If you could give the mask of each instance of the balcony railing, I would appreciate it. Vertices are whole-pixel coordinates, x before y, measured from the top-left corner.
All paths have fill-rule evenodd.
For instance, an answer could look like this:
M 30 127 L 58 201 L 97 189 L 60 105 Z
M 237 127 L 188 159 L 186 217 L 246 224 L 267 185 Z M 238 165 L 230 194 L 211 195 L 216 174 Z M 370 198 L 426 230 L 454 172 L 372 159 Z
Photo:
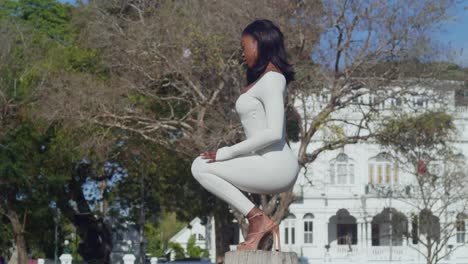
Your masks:
M 409 255 L 407 254 L 408 248 L 403 246 L 394 246 L 390 248 L 389 246 L 376 246 L 368 249 L 368 253 L 367 255 L 369 260 L 376 261 L 390 260 L 394 261 L 409 260 L 411 259 Z

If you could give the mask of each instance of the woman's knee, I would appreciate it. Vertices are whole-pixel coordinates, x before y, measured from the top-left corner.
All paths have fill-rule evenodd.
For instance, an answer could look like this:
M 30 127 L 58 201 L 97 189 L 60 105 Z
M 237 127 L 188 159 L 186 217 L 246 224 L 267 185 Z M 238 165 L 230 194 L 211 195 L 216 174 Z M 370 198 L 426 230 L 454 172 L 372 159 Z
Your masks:
M 199 177 L 201 172 L 205 171 L 206 163 L 206 161 L 200 156 L 199 156 L 192 162 L 191 169 L 192 175 L 196 178 L 198 178 Z

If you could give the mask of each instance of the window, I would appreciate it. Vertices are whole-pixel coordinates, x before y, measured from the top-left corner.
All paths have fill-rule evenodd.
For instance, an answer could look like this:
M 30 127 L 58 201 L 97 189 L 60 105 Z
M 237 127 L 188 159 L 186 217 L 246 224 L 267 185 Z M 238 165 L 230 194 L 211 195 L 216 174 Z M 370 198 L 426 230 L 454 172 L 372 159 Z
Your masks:
M 391 165 L 387 163 L 386 165 L 385 163 L 385 182 L 386 184 L 390 184 L 391 182 Z
M 337 164 L 337 168 L 338 184 L 345 184 L 347 183 L 347 179 L 346 164 Z
M 369 165 L 368 163 L 369 169 L 369 184 L 376 184 L 383 185 L 381 184 L 389 185 L 398 184 L 399 180 L 398 173 L 398 166 L 391 161 L 391 157 L 385 153 L 381 153 L 376 156 L 369 159 Z
M 394 178 L 394 183 L 398 183 L 399 182 L 398 171 L 398 167 L 396 164 L 394 167 L 394 176 L 393 174 Z
M 304 219 L 304 243 L 308 244 L 312 244 L 313 242 L 313 221 L 312 219 L 314 218 L 313 214 L 309 213 L 305 215 L 303 219 Z
M 378 177 L 377 182 L 378 184 L 382 184 L 382 164 L 378 164 L 380 165 L 377 165 Z
M 204 236 L 202 234 L 198 234 L 198 240 L 205 240 Z
M 296 217 L 292 214 L 291 214 L 283 221 L 284 223 L 284 243 L 287 244 L 295 244 L 295 225 Z
M 373 178 L 374 172 L 374 164 L 369 164 L 369 182 L 370 184 L 374 184 L 374 176 Z
M 354 160 L 350 158 L 344 153 L 340 153 L 335 159 L 331 160 L 329 165 L 330 181 L 331 184 L 342 184 L 340 185 L 349 184 L 355 184 L 354 161 Z
M 457 215 L 456 226 L 456 237 L 457 243 L 465 243 L 466 241 L 466 225 L 465 221 L 466 217 L 465 218 L 463 214 L 459 214 Z

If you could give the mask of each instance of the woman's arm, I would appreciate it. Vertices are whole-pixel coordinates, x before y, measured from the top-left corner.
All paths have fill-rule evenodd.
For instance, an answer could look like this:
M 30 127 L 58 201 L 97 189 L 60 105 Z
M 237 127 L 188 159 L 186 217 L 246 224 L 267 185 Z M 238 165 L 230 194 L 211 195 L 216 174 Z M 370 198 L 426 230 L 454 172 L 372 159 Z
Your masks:
M 284 91 L 286 87 L 286 78 L 280 74 L 271 74 L 268 72 L 263 77 L 262 87 L 257 88 L 255 95 L 260 99 L 264 106 L 267 120 L 267 128 L 255 134 L 251 137 L 236 144 L 218 149 L 216 155 L 216 161 L 225 160 L 260 149 L 272 144 L 282 139 L 284 116 Z

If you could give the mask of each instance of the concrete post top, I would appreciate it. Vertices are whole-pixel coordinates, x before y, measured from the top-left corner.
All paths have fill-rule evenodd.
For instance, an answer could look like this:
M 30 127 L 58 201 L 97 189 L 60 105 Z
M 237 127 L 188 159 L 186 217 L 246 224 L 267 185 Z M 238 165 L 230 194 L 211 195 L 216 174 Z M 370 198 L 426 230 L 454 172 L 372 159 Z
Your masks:
M 134 260 L 137 258 L 132 254 L 125 254 L 123 257 L 124 260 Z
M 63 254 L 58 258 L 61 260 L 72 260 L 72 255 L 70 254 Z

